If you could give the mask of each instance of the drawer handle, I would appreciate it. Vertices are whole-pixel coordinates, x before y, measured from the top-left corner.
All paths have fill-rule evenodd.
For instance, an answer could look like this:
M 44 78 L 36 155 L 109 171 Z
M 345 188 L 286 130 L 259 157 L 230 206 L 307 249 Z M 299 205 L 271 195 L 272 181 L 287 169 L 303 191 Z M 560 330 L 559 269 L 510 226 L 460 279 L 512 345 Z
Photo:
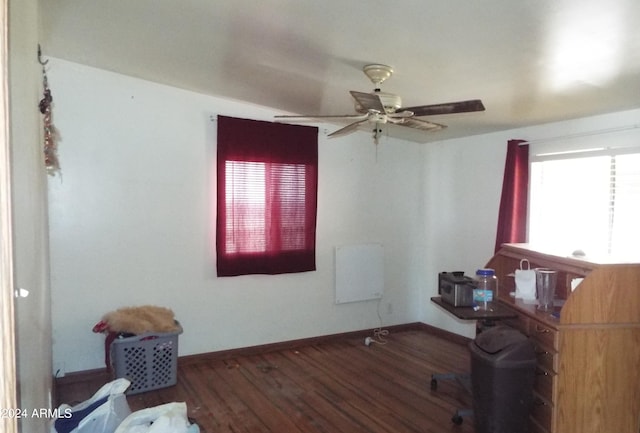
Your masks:
M 538 368 L 536 368 L 535 374 L 538 376 L 549 376 L 549 373 L 546 371 L 542 369 Z
M 540 333 L 547 333 L 551 332 L 550 329 L 539 326 L 541 325 L 536 325 L 536 331 Z
M 543 350 L 537 350 L 535 351 L 536 355 L 549 355 L 550 353 L 549 351 Z
M 536 397 L 534 400 L 534 405 L 539 406 L 545 406 L 548 404 L 545 401 L 540 398 Z

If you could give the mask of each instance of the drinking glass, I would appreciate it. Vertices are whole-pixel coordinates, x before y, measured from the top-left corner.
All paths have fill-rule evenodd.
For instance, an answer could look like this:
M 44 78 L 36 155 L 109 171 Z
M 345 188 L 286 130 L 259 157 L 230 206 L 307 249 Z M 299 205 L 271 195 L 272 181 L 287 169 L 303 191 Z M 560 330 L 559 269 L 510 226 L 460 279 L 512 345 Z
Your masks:
M 557 273 L 555 270 L 544 268 L 535 269 L 536 275 L 536 286 L 538 298 L 538 308 L 543 311 L 549 311 L 553 309 L 553 302 L 555 294 L 555 290 L 557 281 Z

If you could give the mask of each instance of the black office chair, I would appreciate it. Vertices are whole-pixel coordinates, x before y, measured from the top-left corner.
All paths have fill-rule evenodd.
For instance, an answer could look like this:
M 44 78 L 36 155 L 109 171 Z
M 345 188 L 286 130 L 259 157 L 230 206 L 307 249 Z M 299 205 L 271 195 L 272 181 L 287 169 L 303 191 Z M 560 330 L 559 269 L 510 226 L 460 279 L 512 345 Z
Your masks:
M 472 392 L 471 387 L 470 373 L 437 373 L 432 375 L 431 378 L 430 387 L 432 391 L 437 391 L 438 387 L 438 381 L 443 380 L 455 380 L 471 395 Z M 464 409 L 458 408 L 454 413 L 451 420 L 454 424 L 459 425 L 463 424 L 463 417 L 472 416 L 473 414 L 473 409 L 465 408 Z

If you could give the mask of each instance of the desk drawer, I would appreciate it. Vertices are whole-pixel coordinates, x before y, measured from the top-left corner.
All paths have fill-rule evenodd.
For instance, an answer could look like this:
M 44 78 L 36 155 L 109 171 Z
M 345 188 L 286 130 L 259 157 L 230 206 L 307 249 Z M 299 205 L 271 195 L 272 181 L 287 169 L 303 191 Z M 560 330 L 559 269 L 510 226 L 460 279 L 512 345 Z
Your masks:
M 537 321 L 531 320 L 529 327 L 529 335 L 535 342 L 547 347 L 552 348 L 557 351 L 558 348 L 558 331 L 555 329 L 547 325 Z
M 557 382 L 557 375 L 538 366 L 536 368 L 535 375 L 534 390 L 538 395 L 544 399 L 549 402 L 554 401 L 554 388 Z
M 538 367 L 540 367 L 548 371 L 557 372 L 558 370 L 558 353 L 554 350 L 544 346 L 537 341 L 533 340 L 534 344 L 534 348 L 536 355 L 537 363 Z
M 552 431 L 553 405 L 549 401 L 545 400 L 534 393 L 534 402 L 531 413 L 531 417 L 539 426 L 548 431 Z

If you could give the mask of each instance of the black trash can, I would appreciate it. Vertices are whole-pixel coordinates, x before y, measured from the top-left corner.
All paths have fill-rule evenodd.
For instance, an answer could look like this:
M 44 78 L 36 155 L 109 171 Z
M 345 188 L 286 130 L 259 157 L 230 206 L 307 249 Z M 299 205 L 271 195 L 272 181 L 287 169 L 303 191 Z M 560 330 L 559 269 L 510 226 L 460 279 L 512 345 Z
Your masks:
M 533 343 L 524 335 L 515 329 L 500 325 L 481 333 L 469 345 L 471 356 L 471 378 L 473 401 L 473 409 L 476 433 L 526 433 L 528 429 L 528 419 L 533 401 L 533 386 L 535 374 L 536 359 Z

